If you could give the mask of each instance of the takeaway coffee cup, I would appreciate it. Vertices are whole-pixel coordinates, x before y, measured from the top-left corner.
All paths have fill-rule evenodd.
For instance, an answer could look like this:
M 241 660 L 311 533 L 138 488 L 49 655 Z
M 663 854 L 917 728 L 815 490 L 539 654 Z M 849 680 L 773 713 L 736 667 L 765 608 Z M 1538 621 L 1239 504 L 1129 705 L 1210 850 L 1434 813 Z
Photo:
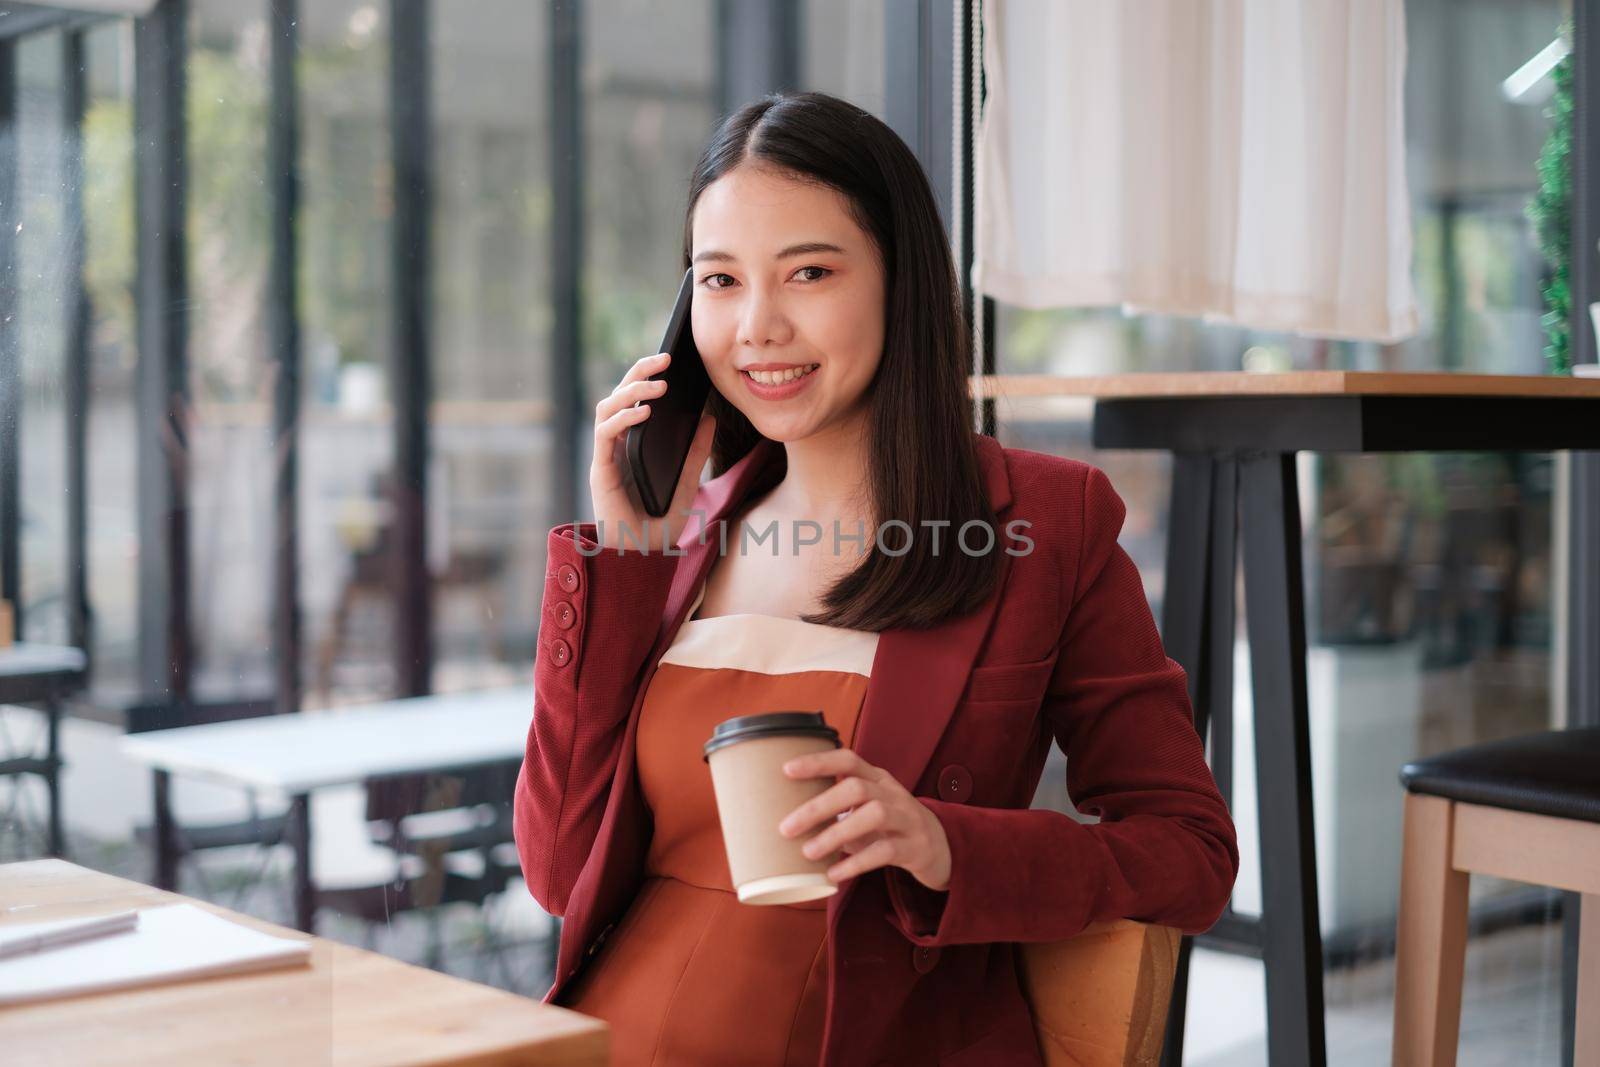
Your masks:
M 741 902 L 752 904 L 784 904 L 818 899 L 835 893 L 838 887 L 827 878 L 826 870 L 840 858 L 838 853 L 812 861 L 800 851 L 805 842 L 826 827 L 826 823 L 803 837 L 787 838 L 778 831 L 778 824 L 793 810 L 833 785 L 831 778 L 791 779 L 781 769 L 790 758 L 839 747 L 838 732 L 826 723 L 821 712 L 784 711 L 735 717 L 718 724 L 703 750 L 709 766 L 733 884 Z

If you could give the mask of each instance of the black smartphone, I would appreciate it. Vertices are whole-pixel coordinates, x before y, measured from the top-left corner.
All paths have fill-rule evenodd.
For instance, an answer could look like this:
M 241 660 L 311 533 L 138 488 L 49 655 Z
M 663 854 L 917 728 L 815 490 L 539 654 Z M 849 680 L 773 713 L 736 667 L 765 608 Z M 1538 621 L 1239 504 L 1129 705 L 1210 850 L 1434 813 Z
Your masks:
M 692 267 L 684 275 L 659 351 L 671 354 L 666 370 L 650 377 L 667 381 L 666 392 L 648 401 L 651 410 L 645 421 L 629 427 L 626 433 L 626 454 L 641 503 L 648 515 L 662 518 L 669 508 L 712 385 L 693 339 L 691 316 L 694 276 Z

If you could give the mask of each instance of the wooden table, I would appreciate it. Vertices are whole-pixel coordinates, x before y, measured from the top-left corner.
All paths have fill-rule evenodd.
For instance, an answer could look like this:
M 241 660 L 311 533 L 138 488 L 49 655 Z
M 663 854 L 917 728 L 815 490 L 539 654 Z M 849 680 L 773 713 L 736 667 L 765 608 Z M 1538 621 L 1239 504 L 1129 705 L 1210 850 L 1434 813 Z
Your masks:
M 1092 442 L 1099 449 L 1157 449 L 1174 453 L 1162 634 L 1167 653 L 1186 670 L 1200 738 L 1213 728 L 1212 769 L 1225 796 L 1231 795 L 1234 600 L 1236 547 L 1242 537 L 1247 639 L 1250 645 L 1263 904 L 1259 921 L 1229 910 L 1202 942 L 1261 956 L 1266 968 L 1269 1061 L 1276 1067 L 1325 1064 L 1325 1025 L 1309 747 L 1300 509 L 1294 460 L 1296 451 L 1384 452 L 1600 450 L 1600 380 L 1569 377 L 1325 371 L 1273 373 L 1217 372 L 1064 377 L 1046 375 L 978 376 L 969 380 L 974 397 L 1085 397 L 1094 399 Z M 1162 1063 L 1181 1064 L 1190 939 L 1184 938 Z
M 1443 372 L 1379 372 L 1324 370 L 1262 373 L 1230 371 L 1208 372 L 1165 372 L 1080 376 L 1040 374 L 980 375 L 969 377 L 970 390 L 974 398 L 1001 397 L 1077 396 L 1097 398 L 1144 398 L 1285 396 L 1444 396 L 1590 398 L 1600 397 L 1600 378 L 1545 376 L 1464 374 Z
M 313 942 L 311 965 L 136 988 L 0 1008 L 0 1057 L 8 1067 L 85 1064 L 175 1066 L 193 1064 L 334 1064 L 344 1067 L 431 1065 L 605 1067 L 610 1035 L 606 1023 L 565 1009 L 397 961 L 381 955 L 287 929 L 206 903 L 53 859 L 0 865 L 0 925 L 86 915 L 186 901 L 269 934 Z
M 310 794 L 312 790 L 394 775 L 521 762 L 534 706 L 534 688 L 521 687 L 400 699 L 333 711 L 279 715 L 131 734 L 120 741 L 126 755 L 153 768 L 155 783 L 155 882 L 163 888 L 175 888 L 178 852 L 168 796 L 170 775 L 176 773 L 223 783 L 271 790 L 289 796 L 288 836 L 295 855 L 294 878 L 297 928 L 312 932 L 315 894 L 311 858 Z
M 47 719 L 46 751 L 42 756 L 0 752 L 0 776 L 34 774 L 44 778 L 48 797 L 48 851 L 51 856 L 61 856 L 65 850 L 60 795 L 60 772 L 59 733 L 63 698 L 83 686 L 87 661 L 84 651 L 74 647 L 19 642 L 0 648 L 0 704 L 37 705 Z

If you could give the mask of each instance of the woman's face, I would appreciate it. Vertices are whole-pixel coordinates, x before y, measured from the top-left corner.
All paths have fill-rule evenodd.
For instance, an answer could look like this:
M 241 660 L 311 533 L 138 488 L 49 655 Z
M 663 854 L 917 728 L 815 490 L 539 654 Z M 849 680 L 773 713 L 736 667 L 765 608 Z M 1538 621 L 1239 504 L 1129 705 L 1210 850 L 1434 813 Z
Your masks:
M 768 439 L 783 442 L 801 440 L 856 416 L 880 363 L 884 340 L 885 277 L 872 239 L 849 215 L 846 198 L 833 189 L 800 182 L 772 170 L 744 164 L 709 185 L 698 200 L 692 221 L 693 335 L 714 387 Z

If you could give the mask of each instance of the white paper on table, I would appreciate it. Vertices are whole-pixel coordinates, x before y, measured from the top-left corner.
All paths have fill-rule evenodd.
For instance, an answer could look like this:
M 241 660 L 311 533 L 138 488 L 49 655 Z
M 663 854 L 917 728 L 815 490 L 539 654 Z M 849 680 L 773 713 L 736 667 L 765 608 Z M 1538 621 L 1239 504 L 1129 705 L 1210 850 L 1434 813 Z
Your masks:
M 216 915 L 193 904 L 183 903 L 141 909 L 136 928 L 71 945 L 61 945 L 0 960 L 0 1005 L 309 963 L 311 943 L 267 934 Z M 4 926 L 8 934 L 60 925 L 53 922 Z

